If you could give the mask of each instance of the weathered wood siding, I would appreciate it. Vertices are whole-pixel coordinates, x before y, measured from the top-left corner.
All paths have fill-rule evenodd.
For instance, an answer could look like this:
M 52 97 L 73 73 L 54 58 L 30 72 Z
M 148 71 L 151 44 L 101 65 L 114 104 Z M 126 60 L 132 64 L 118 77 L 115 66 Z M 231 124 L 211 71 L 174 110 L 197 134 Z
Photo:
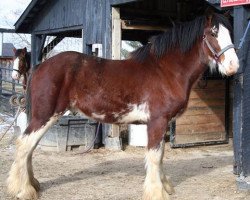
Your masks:
M 86 37 L 87 43 L 91 44 L 98 43 L 102 43 L 102 37 L 106 29 L 104 25 L 105 25 L 106 17 L 106 9 L 105 11 L 106 5 L 106 1 L 100 0 L 87 0 L 87 4 L 86 7 L 87 7 L 85 19 L 83 20 L 86 20 L 86 26 L 84 26 L 84 27 L 86 31 Z
M 83 20 L 85 16 L 86 4 L 86 0 L 62 0 L 58 1 L 49 1 L 45 6 L 40 12 L 38 16 L 36 18 L 35 23 L 33 23 L 33 31 L 31 32 L 44 31 L 48 31 L 48 32 L 52 30 L 66 28 L 75 26 L 79 26 L 83 24 Z
M 225 81 L 221 80 L 207 80 L 207 86 L 201 88 L 197 85 L 193 88 L 191 93 L 190 98 L 187 109 L 183 115 L 176 120 L 176 124 L 175 143 L 189 143 L 219 140 L 225 140 L 226 131 L 225 122 L 225 111 L 226 85 Z

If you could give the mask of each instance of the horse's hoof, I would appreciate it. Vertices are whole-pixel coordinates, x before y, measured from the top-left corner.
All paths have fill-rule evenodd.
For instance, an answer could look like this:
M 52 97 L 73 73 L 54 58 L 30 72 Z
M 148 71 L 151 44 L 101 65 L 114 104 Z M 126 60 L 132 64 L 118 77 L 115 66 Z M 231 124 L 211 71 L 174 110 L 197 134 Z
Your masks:
M 142 199 L 145 200 L 170 200 L 170 197 L 168 193 L 165 189 L 164 187 L 158 187 L 160 188 L 156 187 L 158 188 L 151 189 L 151 191 L 145 191 Z
M 33 183 L 31 183 L 33 187 L 34 187 L 37 192 L 40 190 L 40 185 L 39 181 L 35 178 L 34 177 L 32 182 Z
M 22 200 L 37 200 L 38 198 L 38 193 L 35 188 L 31 185 L 27 185 L 25 186 L 27 187 L 23 188 L 22 189 L 16 196 L 17 199 Z
M 166 190 L 169 195 L 171 195 L 175 193 L 174 187 L 173 186 L 170 180 L 170 179 L 165 176 L 162 181 L 163 186 L 165 190 Z

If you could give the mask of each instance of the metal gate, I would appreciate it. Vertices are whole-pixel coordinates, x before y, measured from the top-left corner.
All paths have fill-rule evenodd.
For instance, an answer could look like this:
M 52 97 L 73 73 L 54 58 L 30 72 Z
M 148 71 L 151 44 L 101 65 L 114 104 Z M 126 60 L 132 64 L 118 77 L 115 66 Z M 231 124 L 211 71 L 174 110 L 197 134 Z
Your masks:
M 17 97 L 22 95 L 23 91 L 22 85 L 18 82 L 14 81 L 11 76 L 13 64 L 12 58 L 8 58 L 0 57 L 0 104 L 0 112 L 3 112 L 11 116 L 14 116 L 15 114 L 16 108 L 10 105 L 9 101 L 12 96 L 14 95 Z

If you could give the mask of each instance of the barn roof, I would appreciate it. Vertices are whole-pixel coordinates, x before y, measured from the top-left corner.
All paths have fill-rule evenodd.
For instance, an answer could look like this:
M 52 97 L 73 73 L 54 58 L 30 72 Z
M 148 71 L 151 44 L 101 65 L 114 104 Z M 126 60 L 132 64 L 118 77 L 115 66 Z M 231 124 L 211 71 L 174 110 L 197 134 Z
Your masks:
M 44 8 L 44 5 L 50 0 L 32 0 L 28 6 L 17 21 L 14 25 L 16 30 L 16 32 L 25 33 L 29 30 L 29 27 L 31 23 L 34 19 L 34 17 L 38 15 L 39 11 Z
M 23 33 L 30 33 L 32 27 L 31 27 L 33 23 L 37 16 L 39 16 L 40 11 L 42 11 L 47 3 L 52 2 L 49 0 L 32 0 L 28 6 L 17 21 L 14 25 L 15 27 L 16 32 Z M 119 5 L 134 2 L 143 2 L 143 0 L 107 0 L 110 4 L 111 5 Z M 209 3 L 214 5 L 216 7 L 215 3 L 219 5 L 220 0 L 203 0 Z M 54 0 L 55 3 L 58 0 Z M 89 0 L 86 0 L 86 4 L 88 1 Z M 94 1 L 92 0 L 89 2 Z
M 49 0 L 32 0 L 28 6 L 17 21 L 14 25 L 15 27 L 16 32 L 21 33 L 29 33 L 30 29 L 30 27 L 36 16 L 39 16 L 39 13 L 44 7 L 47 3 L 52 2 Z M 143 1 L 141 0 L 109 0 L 110 4 L 113 5 L 123 4 L 131 2 L 139 1 Z M 54 0 L 54 2 L 56 1 L 58 0 Z

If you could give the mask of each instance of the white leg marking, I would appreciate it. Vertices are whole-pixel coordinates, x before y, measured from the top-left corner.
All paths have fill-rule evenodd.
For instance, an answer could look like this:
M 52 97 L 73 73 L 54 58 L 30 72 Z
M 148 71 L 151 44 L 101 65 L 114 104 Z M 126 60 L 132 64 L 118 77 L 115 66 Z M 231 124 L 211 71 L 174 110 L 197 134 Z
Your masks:
M 9 174 L 8 181 L 7 179 L 8 190 L 11 195 L 15 196 L 20 199 L 37 199 L 38 197 L 39 183 L 34 177 L 32 166 L 32 154 L 39 141 L 49 128 L 51 126 L 57 121 L 59 116 L 55 115 L 55 116 L 51 117 L 49 121 L 46 124 L 36 131 L 31 133 L 28 135 L 22 135 L 17 139 L 15 160 L 11 167 Z
M 166 177 L 163 172 L 162 161 L 164 150 L 165 143 L 161 142 L 159 149 L 150 149 L 146 154 L 146 159 L 145 157 L 146 165 L 146 176 L 144 184 L 144 194 L 143 199 L 146 200 L 167 200 L 171 197 L 168 196 L 174 192 L 172 185 L 171 185 Z
M 13 69 L 18 70 L 19 70 L 19 58 L 16 58 L 14 61 L 13 65 Z M 20 78 L 20 74 L 16 71 L 13 71 L 12 73 L 12 77 L 14 80 L 18 80 Z

